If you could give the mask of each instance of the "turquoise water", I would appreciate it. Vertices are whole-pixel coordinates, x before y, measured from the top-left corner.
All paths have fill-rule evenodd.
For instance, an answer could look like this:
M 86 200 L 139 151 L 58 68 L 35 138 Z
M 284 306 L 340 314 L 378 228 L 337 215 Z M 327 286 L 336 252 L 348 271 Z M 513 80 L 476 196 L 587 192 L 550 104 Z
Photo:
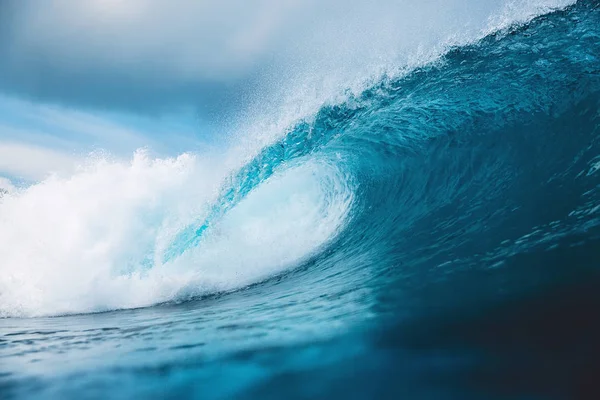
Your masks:
M 291 221 L 271 234 L 292 239 L 261 248 L 239 243 L 253 266 L 273 262 L 274 268 L 235 271 L 230 280 L 216 280 L 200 290 L 180 287 L 178 294 L 150 307 L 111 311 L 110 305 L 72 315 L 28 317 L 28 305 L 21 303 L 22 314 L 1 309 L 8 318 L 0 319 L 0 393 L 2 398 L 302 398 L 317 397 L 447 399 L 559 399 L 596 398 L 595 371 L 599 371 L 598 323 L 600 239 L 600 6 L 598 1 L 581 1 L 567 9 L 543 15 L 526 24 L 491 34 L 476 43 L 451 49 L 441 59 L 396 78 L 385 79 L 340 104 L 325 106 L 228 176 L 215 194 L 210 206 L 184 224 L 144 261 L 144 271 L 173 264 L 195 252 L 218 252 L 225 233 L 255 227 L 249 223 L 239 224 L 249 215 L 260 221 Z M 302 223 L 315 228 L 308 235 L 292 234 Z M 246 279 L 248 284 L 230 284 L 231 279 Z M 277 255 L 276 262 L 262 254 L 266 251 Z

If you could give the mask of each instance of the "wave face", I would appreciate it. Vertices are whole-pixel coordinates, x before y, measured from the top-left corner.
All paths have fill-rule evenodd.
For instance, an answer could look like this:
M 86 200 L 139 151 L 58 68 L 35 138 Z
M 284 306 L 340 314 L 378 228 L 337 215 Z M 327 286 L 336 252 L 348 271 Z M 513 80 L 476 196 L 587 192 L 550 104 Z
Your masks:
M 389 355 L 402 333 L 439 321 L 512 301 L 514 311 L 523 309 L 515 299 L 534 293 L 563 293 L 550 288 L 595 279 L 600 250 L 600 9 L 598 1 L 581 1 L 573 6 L 535 18 L 529 23 L 498 31 L 473 44 L 451 49 L 439 59 L 399 77 L 386 77 L 358 95 L 350 95 L 341 103 L 324 106 L 312 117 L 299 122 L 282 137 L 258 151 L 249 161 L 220 168 L 199 156 L 183 155 L 176 159 L 154 160 L 139 152 L 130 163 L 97 161 L 66 180 L 58 177 L 0 198 L 0 314 L 8 317 L 72 314 L 165 304 L 146 310 L 127 311 L 127 319 L 105 338 L 133 349 L 142 345 L 142 338 L 127 342 L 124 334 L 143 324 L 151 336 L 153 327 L 165 324 L 163 339 L 155 338 L 154 348 L 195 348 L 175 331 L 185 324 L 202 323 L 202 342 L 216 341 L 219 351 L 243 337 L 243 343 L 280 343 L 308 337 L 327 338 L 356 326 L 402 326 L 376 343 L 358 334 L 345 339 L 343 351 L 338 342 L 312 347 L 274 350 L 260 359 L 245 354 L 218 371 L 231 380 L 246 368 L 259 368 L 254 395 L 267 395 L 273 384 L 285 392 L 279 382 L 267 379 L 278 356 L 293 360 L 286 371 L 299 379 L 324 364 L 346 372 L 348 358 L 366 362 L 357 367 L 365 380 L 381 372 L 382 385 L 397 394 L 403 393 L 391 375 Z M 152 359 L 155 364 L 182 367 L 181 375 L 169 375 L 173 385 L 211 381 L 211 364 L 181 364 L 175 349 L 172 357 Z M 76 336 L 82 340 L 125 314 L 109 313 L 87 318 Z M 128 377 L 139 387 L 156 390 L 148 380 L 153 371 L 134 369 Z M 57 319 L 39 319 L 41 326 L 56 331 Z M 61 319 L 66 326 L 78 323 L 75 316 Z M 35 334 L 24 330 L 24 334 L 39 347 Z M 110 383 L 111 370 L 97 380 Z M 338 386 L 323 386 L 333 394 L 342 389 Z M 238 380 L 231 390 L 248 389 Z M 287 391 L 299 387 L 291 377 Z M 538 390 L 535 381 L 524 392 Z M 76 345 L 55 343 L 58 349 Z M 330 354 L 326 362 L 317 354 Z M 67 383 L 56 390 L 70 390 Z

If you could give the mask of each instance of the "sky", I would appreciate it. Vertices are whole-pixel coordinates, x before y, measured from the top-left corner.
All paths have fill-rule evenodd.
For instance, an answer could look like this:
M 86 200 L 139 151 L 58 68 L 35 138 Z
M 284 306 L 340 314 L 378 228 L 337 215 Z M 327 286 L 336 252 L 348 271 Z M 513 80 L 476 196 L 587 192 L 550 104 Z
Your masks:
M 0 0 L 0 187 L 41 181 L 51 172 L 67 173 L 95 152 L 105 151 L 116 157 L 126 157 L 138 148 L 149 148 L 158 155 L 172 155 L 187 151 L 195 152 L 217 144 L 232 130 L 264 129 L 260 121 L 281 119 L 277 129 L 299 116 L 310 114 L 336 93 L 348 88 L 361 88 L 365 80 L 438 52 L 444 46 L 465 42 L 505 20 L 523 19 L 548 7 L 564 6 L 568 0 L 384 0 L 377 2 L 354 0 L 169 0 Z

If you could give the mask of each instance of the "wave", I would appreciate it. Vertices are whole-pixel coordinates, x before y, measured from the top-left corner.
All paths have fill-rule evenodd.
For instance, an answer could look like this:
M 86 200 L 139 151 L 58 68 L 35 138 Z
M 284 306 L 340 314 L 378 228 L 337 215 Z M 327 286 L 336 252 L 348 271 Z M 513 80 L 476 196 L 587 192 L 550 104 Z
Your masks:
M 139 150 L 129 163 L 96 157 L 70 177 L 55 176 L 24 189 L 14 190 L 0 198 L 0 316 L 31 316 L 91 312 L 146 306 L 167 301 L 180 301 L 210 293 L 235 290 L 303 266 L 315 274 L 360 284 L 369 268 L 369 286 L 387 285 L 392 279 L 410 288 L 467 269 L 499 268 L 512 255 L 549 247 L 582 233 L 597 235 L 600 224 L 599 166 L 600 88 L 600 7 L 598 1 L 581 1 L 576 4 L 494 32 L 473 43 L 449 49 L 438 58 L 401 75 L 386 75 L 364 90 L 348 93 L 342 102 L 325 104 L 276 138 L 258 138 L 242 155 L 237 148 L 226 154 L 185 154 L 175 158 L 155 159 Z M 526 281 L 525 274 L 509 285 Z

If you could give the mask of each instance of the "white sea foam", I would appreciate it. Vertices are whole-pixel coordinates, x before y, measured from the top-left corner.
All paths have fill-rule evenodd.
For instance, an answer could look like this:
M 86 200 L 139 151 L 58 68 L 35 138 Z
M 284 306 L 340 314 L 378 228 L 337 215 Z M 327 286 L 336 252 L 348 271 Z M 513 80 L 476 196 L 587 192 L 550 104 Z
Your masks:
M 144 306 L 213 291 L 230 290 L 255 282 L 293 266 L 316 250 L 339 230 L 350 205 L 352 194 L 345 177 L 329 164 L 310 160 L 274 175 L 205 232 L 202 243 L 163 265 L 161 254 L 179 230 L 206 214 L 210 206 L 216 201 L 220 179 L 225 173 L 189 154 L 170 159 L 153 159 L 143 152 L 138 152 L 129 163 L 99 159 L 68 178 L 52 177 L 38 184 L 6 196 L 0 203 L 0 316 L 29 316 L 87 312 Z

